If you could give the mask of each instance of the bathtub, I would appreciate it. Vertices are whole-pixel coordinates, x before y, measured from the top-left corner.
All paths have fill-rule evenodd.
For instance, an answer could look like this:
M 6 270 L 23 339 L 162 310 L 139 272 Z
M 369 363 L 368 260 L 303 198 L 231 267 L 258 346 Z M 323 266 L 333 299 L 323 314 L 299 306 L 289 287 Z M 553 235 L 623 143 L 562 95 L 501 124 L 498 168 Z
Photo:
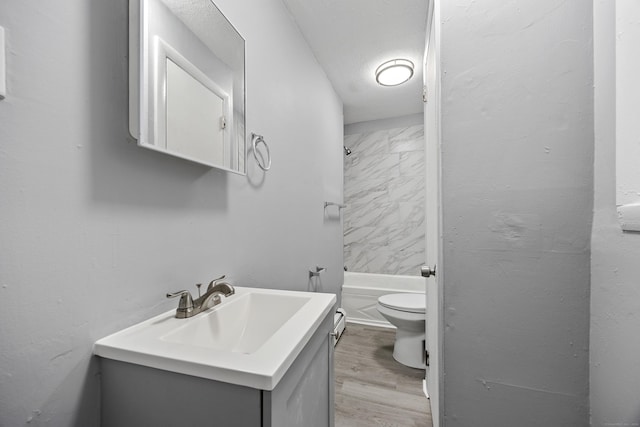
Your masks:
M 394 328 L 391 324 L 382 317 L 376 307 L 378 298 L 383 295 L 393 293 L 426 293 L 426 280 L 420 276 L 413 276 L 378 274 L 350 272 L 345 272 L 342 293 L 342 307 L 345 311 L 347 322 L 383 327 Z

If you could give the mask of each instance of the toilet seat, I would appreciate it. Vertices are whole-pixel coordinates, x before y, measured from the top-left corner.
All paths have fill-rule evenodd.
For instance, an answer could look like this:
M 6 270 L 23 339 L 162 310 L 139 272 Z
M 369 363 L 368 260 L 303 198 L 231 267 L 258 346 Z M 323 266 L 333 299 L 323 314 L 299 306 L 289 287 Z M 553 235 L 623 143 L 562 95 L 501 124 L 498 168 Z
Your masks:
M 412 313 L 425 314 L 426 302 L 424 294 L 401 293 L 399 294 L 390 294 L 379 297 L 378 303 L 384 307 L 395 310 Z

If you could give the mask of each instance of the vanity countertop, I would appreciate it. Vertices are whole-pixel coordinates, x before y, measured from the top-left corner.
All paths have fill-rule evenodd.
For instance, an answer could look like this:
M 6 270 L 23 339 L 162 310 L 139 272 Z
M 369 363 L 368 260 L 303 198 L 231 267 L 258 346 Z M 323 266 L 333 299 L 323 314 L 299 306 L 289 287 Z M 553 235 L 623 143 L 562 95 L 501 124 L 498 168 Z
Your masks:
M 176 319 L 174 309 L 101 339 L 94 344 L 94 354 L 102 357 L 183 374 L 265 390 L 273 390 L 336 303 L 336 295 L 329 294 L 241 287 L 236 287 L 234 295 L 223 299 L 222 303 L 189 319 Z

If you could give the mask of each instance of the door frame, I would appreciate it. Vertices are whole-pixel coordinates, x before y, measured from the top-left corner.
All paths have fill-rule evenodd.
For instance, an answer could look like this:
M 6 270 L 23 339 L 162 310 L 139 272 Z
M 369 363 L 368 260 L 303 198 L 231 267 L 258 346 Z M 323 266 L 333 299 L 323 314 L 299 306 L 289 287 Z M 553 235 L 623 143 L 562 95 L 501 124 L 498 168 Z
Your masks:
M 442 232 L 443 215 L 442 208 L 441 139 L 441 79 L 440 56 L 440 0 L 433 0 L 429 2 L 426 28 L 423 78 L 425 99 L 424 118 L 426 182 L 425 219 L 426 260 L 428 266 L 436 265 L 436 275 L 426 279 L 426 301 L 427 313 L 425 321 L 427 336 L 425 343 L 425 352 L 431 347 L 431 342 L 435 340 L 436 348 L 429 353 L 430 368 L 428 366 L 425 375 L 431 400 L 433 427 L 442 427 L 444 423 L 444 361 L 443 357 L 444 337 L 443 247 Z M 430 211 L 436 215 L 436 224 L 430 222 Z M 436 380 L 434 385 L 431 367 L 435 369 Z M 428 304 L 435 293 L 436 304 Z M 428 62 L 435 68 L 432 73 L 427 67 Z M 434 243 L 432 228 L 437 229 Z

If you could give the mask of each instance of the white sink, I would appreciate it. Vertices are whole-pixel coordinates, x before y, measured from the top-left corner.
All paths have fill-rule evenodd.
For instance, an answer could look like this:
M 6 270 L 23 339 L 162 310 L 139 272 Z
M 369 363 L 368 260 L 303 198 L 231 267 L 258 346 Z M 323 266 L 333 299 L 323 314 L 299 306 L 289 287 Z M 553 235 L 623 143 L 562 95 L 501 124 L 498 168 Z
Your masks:
M 155 317 L 97 341 L 94 346 L 94 353 L 102 357 L 174 372 L 266 390 L 273 390 L 279 381 L 335 304 L 337 298 L 332 294 L 328 294 L 236 287 L 236 293 L 211 309 L 188 319 L 176 319 L 174 310 Z
M 204 315 L 195 317 L 185 322 L 174 330 L 161 337 L 163 341 L 229 351 L 236 353 L 249 354 L 253 353 L 257 350 L 270 338 L 296 313 L 307 303 L 311 300 L 311 295 L 286 295 L 256 292 L 239 295 L 234 295 L 227 301 Z

